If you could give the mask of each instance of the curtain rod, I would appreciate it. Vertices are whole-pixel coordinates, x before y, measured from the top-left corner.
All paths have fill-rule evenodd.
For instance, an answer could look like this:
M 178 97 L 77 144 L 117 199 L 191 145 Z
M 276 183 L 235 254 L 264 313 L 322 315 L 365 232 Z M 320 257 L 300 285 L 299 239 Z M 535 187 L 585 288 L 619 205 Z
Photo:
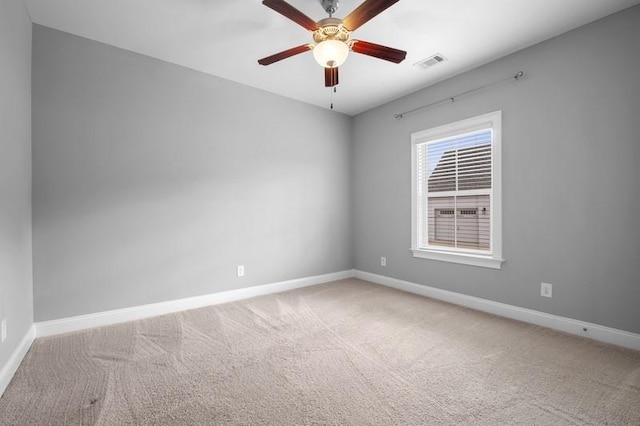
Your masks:
M 518 80 L 524 76 L 524 72 L 519 70 L 516 74 L 508 78 L 504 79 L 464 92 L 458 94 L 423 106 L 421 106 L 411 110 L 396 114 L 394 114 L 394 118 L 398 120 L 403 119 L 406 115 L 410 114 L 435 106 L 448 102 L 455 102 L 459 98 L 473 94 L 496 86 L 514 80 Z

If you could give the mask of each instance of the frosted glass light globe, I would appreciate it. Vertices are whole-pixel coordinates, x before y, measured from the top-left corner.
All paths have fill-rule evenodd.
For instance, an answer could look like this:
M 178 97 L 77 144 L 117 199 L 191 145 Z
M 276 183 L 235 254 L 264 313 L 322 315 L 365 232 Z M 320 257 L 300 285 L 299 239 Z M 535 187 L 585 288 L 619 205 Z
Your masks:
M 340 66 L 346 61 L 349 51 L 348 45 L 344 42 L 337 40 L 326 40 L 319 43 L 314 47 L 313 52 L 316 61 L 322 66 L 326 68 L 335 68 Z

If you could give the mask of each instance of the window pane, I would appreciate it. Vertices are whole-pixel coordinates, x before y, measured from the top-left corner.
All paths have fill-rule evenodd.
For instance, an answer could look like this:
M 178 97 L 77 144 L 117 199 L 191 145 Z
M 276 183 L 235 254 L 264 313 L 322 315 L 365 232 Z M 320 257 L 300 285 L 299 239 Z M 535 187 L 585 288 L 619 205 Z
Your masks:
M 491 188 L 491 144 L 484 144 L 482 145 L 460 149 L 458 151 L 458 190 L 469 190 L 476 189 Z
M 452 191 L 456 191 L 456 151 L 453 145 L 450 141 L 439 142 L 428 144 L 428 192 Z
M 489 195 L 480 195 L 478 196 L 472 196 L 456 197 L 456 207 L 457 215 L 456 219 L 457 241 L 456 247 L 483 250 L 489 250 L 490 246 L 490 199 Z
M 427 202 L 428 220 L 427 227 L 429 231 L 428 238 L 428 245 L 433 245 L 446 247 L 467 248 L 477 250 L 490 250 L 490 196 L 486 195 L 473 196 L 429 197 Z
M 455 197 L 428 197 L 428 221 L 429 239 L 428 244 L 449 247 L 455 247 Z
M 482 131 L 434 142 L 428 143 L 428 193 L 437 192 L 491 188 L 492 167 L 491 163 L 492 159 L 491 144 L 492 133 L 490 129 Z

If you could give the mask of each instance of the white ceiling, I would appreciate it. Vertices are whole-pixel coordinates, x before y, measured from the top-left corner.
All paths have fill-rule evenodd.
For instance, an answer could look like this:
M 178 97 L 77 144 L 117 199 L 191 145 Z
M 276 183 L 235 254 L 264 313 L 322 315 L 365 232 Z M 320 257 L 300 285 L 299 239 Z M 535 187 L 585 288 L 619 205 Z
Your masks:
M 330 90 L 324 87 L 323 71 L 309 51 L 266 67 L 256 64 L 259 58 L 312 41 L 308 31 L 255 0 L 25 0 L 33 22 L 241 83 L 326 108 L 330 105 Z M 354 38 L 394 47 L 408 52 L 406 60 L 399 65 L 353 53 L 340 69 L 340 83 L 334 98 L 334 110 L 354 115 L 454 75 L 639 3 L 637 0 L 401 0 L 354 32 Z M 289 3 L 315 20 L 327 17 L 318 0 L 289 0 Z M 427 69 L 416 68 L 415 63 L 435 53 L 443 54 L 449 60 Z M 336 17 L 343 18 L 364 0 L 341 0 Z

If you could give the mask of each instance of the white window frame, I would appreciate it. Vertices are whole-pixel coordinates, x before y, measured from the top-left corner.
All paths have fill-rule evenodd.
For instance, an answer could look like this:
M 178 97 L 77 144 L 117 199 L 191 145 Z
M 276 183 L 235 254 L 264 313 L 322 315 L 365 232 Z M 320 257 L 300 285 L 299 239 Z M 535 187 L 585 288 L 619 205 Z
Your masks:
M 413 133 L 411 137 L 412 150 L 411 154 L 412 168 L 412 240 L 411 249 L 414 257 L 496 269 L 500 269 L 502 264 L 505 260 L 502 255 L 502 164 L 501 160 L 502 124 L 502 111 L 495 111 L 486 114 Z M 422 198 L 418 191 L 418 146 L 430 142 L 487 129 L 492 129 L 492 186 L 490 200 L 490 249 L 486 251 L 448 247 L 430 246 L 426 248 L 419 246 L 419 236 L 424 232 L 428 232 L 427 226 L 420 222 L 420 204 Z

